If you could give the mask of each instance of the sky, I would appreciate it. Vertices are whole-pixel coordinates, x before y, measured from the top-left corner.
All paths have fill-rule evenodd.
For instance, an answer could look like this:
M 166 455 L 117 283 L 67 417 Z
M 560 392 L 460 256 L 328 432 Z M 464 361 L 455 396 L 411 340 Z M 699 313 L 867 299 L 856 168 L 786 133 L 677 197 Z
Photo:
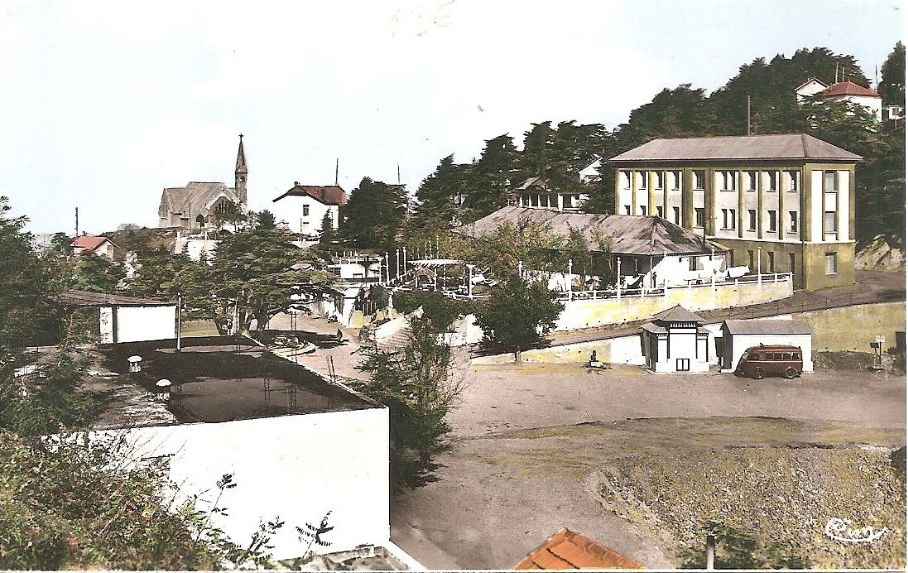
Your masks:
M 855 56 L 869 78 L 904 34 L 904 8 L 898 0 L 584 1 L 543 2 L 474 0 L 287 2 L 156 2 L 1 0 L 0 5 L 0 195 L 8 195 L 14 214 L 28 215 L 32 232 L 73 232 L 74 207 L 79 206 L 81 230 L 98 233 L 125 223 L 155 226 L 162 188 L 183 186 L 189 181 L 223 181 L 232 186 L 238 133 L 245 134 L 250 208 L 262 210 L 294 183 L 332 184 L 339 157 L 341 185 L 350 192 L 364 176 L 395 183 L 399 163 L 401 179 L 412 193 L 443 157 L 452 153 L 463 163 L 478 156 L 485 140 L 508 131 L 519 145 L 531 122 L 572 120 L 604 123 L 610 130 L 662 89 L 687 82 L 712 92 L 755 57 L 790 56 L 797 48 L 822 46 Z

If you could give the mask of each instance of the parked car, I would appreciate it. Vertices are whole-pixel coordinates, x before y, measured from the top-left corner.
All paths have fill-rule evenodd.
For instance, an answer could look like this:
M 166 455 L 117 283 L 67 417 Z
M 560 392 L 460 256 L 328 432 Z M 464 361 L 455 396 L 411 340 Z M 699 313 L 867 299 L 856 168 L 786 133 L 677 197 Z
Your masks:
M 745 376 L 760 380 L 766 376 L 783 376 L 789 379 L 800 376 L 803 370 L 803 361 L 801 348 L 795 346 L 779 345 L 759 345 L 761 346 L 748 348 L 742 356 L 735 371 L 736 375 Z

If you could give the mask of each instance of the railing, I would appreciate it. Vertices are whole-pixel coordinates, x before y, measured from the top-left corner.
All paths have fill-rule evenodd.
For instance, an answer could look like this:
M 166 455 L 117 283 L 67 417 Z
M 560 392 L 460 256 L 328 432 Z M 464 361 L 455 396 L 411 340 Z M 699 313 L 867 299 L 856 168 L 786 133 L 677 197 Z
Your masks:
M 689 281 L 687 285 L 683 285 L 645 289 L 638 288 L 630 289 L 617 289 L 595 290 L 563 292 L 559 293 L 557 297 L 558 301 L 581 300 L 594 300 L 617 299 L 628 297 L 647 297 L 666 296 L 669 290 L 700 288 L 707 288 L 723 286 L 737 286 L 743 284 L 772 284 L 788 282 L 792 280 L 792 273 L 773 273 L 769 274 L 748 275 L 735 279 L 728 279 L 714 282 L 703 280 Z

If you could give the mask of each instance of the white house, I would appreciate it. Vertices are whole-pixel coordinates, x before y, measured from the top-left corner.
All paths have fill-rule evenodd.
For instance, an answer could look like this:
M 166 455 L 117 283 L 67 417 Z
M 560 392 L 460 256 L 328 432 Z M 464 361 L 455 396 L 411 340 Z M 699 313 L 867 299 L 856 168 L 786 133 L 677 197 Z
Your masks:
M 799 103 L 811 96 L 816 96 L 824 100 L 833 102 L 844 101 L 864 106 L 872 112 L 878 121 L 882 121 L 882 98 L 876 91 L 847 80 L 835 83 L 829 86 L 814 78 L 810 79 L 796 88 L 795 92 Z
M 704 372 L 709 370 L 709 332 L 702 327 L 704 319 L 681 306 L 677 305 L 654 316 L 652 321 L 642 325 L 642 346 L 646 368 L 660 373 L 675 372 Z
M 172 339 L 176 337 L 176 304 L 171 301 L 164 301 L 76 290 L 71 289 L 64 292 L 55 299 L 64 306 L 97 309 L 99 342 L 105 344 Z
M 302 185 L 296 180 L 293 187 L 273 200 L 272 210 L 278 223 L 295 233 L 316 237 L 321 233 L 323 220 L 327 212 L 330 216 L 333 228 L 337 230 L 339 223 L 339 208 L 347 202 L 347 193 L 339 186 L 320 186 Z
M 730 372 L 735 370 L 742 356 L 747 349 L 761 345 L 787 345 L 801 348 L 803 363 L 803 372 L 813 372 L 812 351 L 812 331 L 806 322 L 798 320 L 774 319 L 755 319 L 753 320 L 726 320 L 722 326 L 722 336 L 720 344 L 721 368 L 723 372 Z
M 71 245 L 74 255 L 95 255 L 104 257 L 113 262 L 116 258 L 116 246 L 111 242 L 109 238 L 102 236 L 82 235 L 71 241 Z

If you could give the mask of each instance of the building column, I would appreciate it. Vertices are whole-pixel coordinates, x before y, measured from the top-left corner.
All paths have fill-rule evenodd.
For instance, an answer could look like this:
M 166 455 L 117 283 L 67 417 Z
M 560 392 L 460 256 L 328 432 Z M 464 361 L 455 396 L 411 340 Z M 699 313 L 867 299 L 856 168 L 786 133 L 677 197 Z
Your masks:
M 621 184 L 625 170 L 617 169 L 615 170 L 614 185 L 614 214 L 621 214 L 621 207 L 620 198 Z
M 757 239 L 763 239 L 763 221 L 764 205 L 763 186 L 764 188 L 763 179 L 763 172 L 758 170 L 757 185 L 758 200 L 757 205 Z
M 704 199 L 704 215 L 706 219 L 704 222 L 704 236 L 715 236 L 715 182 L 714 178 L 715 172 L 712 168 L 707 168 L 705 172 Z
M 666 220 L 671 220 L 669 214 L 669 188 L 667 176 L 668 171 L 663 171 L 663 177 L 662 175 L 663 183 L 663 218 Z
M 745 219 L 744 213 L 746 209 L 745 206 L 745 191 L 743 187 L 744 181 L 743 177 L 744 172 L 739 171 L 738 174 L 737 201 L 737 208 L 738 212 L 737 217 L 737 234 L 738 238 L 743 238 L 744 225 Z
M 563 197 L 560 193 L 556 195 L 557 199 L 557 207 L 559 212 L 563 211 Z
M 856 187 L 854 166 L 852 165 L 849 169 L 849 212 L 848 225 L 849 227 L 847 236 L 848 240 L 855 240 L 855 233 L 856 217 L 855 213 L 856 205 L 855 191 Z
M 630 207 L 630 214 L 634 216 L 637 206 L 637 178 L 638 172 L 634 170 L 629 171 L 630 177 L 631 190 Z
M 804 165 L 801 170 L 800 209 L 801 228 L 800 237 L 802 244 L 810 241 L 811 237 L 812 217 L 812 171 L 808 165 Z
M 682 177 L 681 226 L 684 228 L 689 229 L 693 227 L 693 170 L 689 168 L 682 169 Z
M 777 223 L 778 237 L 780 241 L 784 241 L 785 236 L 784 223 L 788 221 L 784 218 L 784 196 L 787 191 L 784 189 L 782 171 L 777 171 L 777 178 L 778 183 L 777 187 L 777 191 L 779 194 L 778 200 Z
M 647 211 L 648 215 L 654 216 L 656 213 L 656 194 L 655 190 L 656 174 L 655 170 L 647 171 L 648 183 Z

